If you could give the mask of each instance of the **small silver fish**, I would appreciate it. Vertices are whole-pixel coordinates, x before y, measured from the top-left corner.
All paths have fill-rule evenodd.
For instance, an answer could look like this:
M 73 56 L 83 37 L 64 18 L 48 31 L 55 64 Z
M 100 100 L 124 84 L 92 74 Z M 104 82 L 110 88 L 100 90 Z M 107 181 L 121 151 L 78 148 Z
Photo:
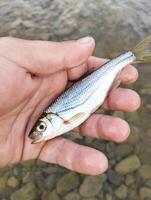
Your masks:
M 125 66 L 134 62 L 140 63 L 151 62 L 151 36 L 149 36 L 135 47 L 132 51 L 127 52 L 110 61 L 106 63 L 86 77 L 79 81 L 74 84 L 55 100 L 53 104 L 45 111 L 34 127 L 29 135 L 29 137 L 33 140 L 32 143 L 35 143 L 54 138 L 55 137 L 67 132 L 73 129 L 81 124 L 94 112 L 102 105 L 110 89 L 115 81 L 118 74 Z

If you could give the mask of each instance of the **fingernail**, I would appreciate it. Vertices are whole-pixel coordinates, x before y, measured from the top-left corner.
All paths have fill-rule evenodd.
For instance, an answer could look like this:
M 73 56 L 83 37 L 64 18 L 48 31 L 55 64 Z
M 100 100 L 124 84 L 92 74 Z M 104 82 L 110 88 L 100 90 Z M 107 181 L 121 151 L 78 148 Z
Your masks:
M 89 43 L 94 39 L 90 36 L 86 36 L 88 37 L 84 37 L 77 40 L 80 44 L 85 44 Z

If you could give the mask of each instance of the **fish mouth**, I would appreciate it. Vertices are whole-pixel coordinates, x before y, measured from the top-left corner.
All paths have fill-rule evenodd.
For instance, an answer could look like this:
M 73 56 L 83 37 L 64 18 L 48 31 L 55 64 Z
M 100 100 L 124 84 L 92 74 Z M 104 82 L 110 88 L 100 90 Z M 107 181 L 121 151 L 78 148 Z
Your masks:
M 29 135 L 29 138 L 33 140 L 32 143 L 33 144 L 40 142 L 42 139 L 42 132 L 34 131 L 35 132 L 31 132 Z

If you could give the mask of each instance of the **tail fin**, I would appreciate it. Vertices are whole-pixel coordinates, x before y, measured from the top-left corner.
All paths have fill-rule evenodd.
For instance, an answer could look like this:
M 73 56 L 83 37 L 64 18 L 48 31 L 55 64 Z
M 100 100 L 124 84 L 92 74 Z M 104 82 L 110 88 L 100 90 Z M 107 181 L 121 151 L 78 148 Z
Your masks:
M 135 63 L 147 63 L 151 62 L 151 35 L 147 37 L 133 48 L 132 51 L 136 57 L 136 59 Z

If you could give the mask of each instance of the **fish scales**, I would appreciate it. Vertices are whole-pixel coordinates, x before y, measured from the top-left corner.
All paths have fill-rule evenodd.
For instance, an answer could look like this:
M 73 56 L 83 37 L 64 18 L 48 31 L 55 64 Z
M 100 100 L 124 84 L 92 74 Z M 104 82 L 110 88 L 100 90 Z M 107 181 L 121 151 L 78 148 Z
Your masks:
M 100 68 L 93 72 L 91 74 L 79 81 L 74 84 L 59 97 L 45 112 L 48 113 L 52 112 L 53 113 L 58 113 L 58 114 L 63 112 L 68 111 L 84 103 L 93 92 L 97 89 L 99 83 L 100 86 L 101 84 L 101 82 L 104 81 L 103 77 L 106 76 L 106 77 L 114 70 L 115 66 L 117 66 L 118 63 L 122 63 L 129 60 L 130 59 L 134 60 L 136 58 L 135 57 L 132 52 L 128 52 L 124 54 L 123 54 L 116 58 L 106 63 Z

